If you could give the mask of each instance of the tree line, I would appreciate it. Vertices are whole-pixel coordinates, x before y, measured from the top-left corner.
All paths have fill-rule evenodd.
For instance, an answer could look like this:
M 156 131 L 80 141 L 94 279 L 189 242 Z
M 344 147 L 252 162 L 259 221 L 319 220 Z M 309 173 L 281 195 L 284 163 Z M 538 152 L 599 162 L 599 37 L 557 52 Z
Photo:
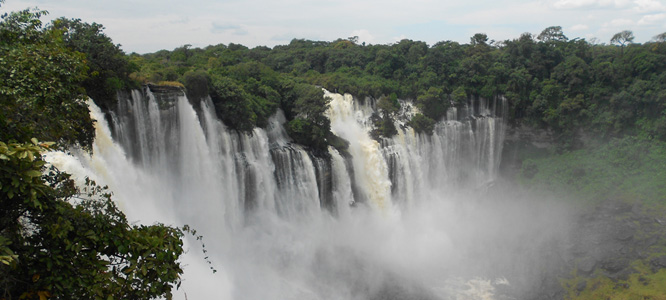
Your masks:
M 0 21 L 0 140 L 0 299 L 136 299 L 171 298 L 173 288 L 179 286 L 182 269 L 178 260 L 183 252 L 183 235 L 192 231 L 187 227 L 177 228 L 160 224 L 148 225 L 132 225 L 113 202 L 109 191 L 88 179 L 83 187 L 77 187 L 69 175 L 49 166 L 42 158 L 43 152 L 77 146 L 91 152 L 95 129 L 86 101 L 88 94 L 110 103 L 117 89 L 131 87 L 125 54 L 101 32 L 101 25 L 83 23 L 78 20 L 59 19 L 44 27 L 40 19 L 46 11 L 28 9 L 3 15 Z
M 195 102 L 210 96 L 219 117 L 230 127 L 243 133 L 267 125 L 268 117 L 278 109 L 285 111 L 288 132 L 295 141 L 323 153 L 329 144 L 344 148 L 344 142 L 330 133 L 330 122 L 324 115 L 328 103 L 320 87 L 361 98 L 377 99 L 379 136 L 395 135 L 392 119 L 400 108 L 397 99 L 411 99 L 421 111 L 408 123 L 420 132 L 432 132 L 433 124 L 445 117 L 447 108 L 464 105 L 470 97 L 506 97 L 509 104 L 509 123 L 551 129 L 566 147 L 575 147 L 579 132 L 589 132 L 603 138 L 630 134 L 666 141 L 666 34 L 657 35 L 652 43 L 634 44 L 631 31 L 616 33 L 608 46 L 566 37 L 559 26 L 548 27 L 537 36 L 527 33 L 513 40 L 492 41 L 484 34 L 474 34 L 467 45 L 445 40 L 432 45 L 407 39 L 388 45 L 361 45 L 356 38 L 339 39 L 331 42 L 294 39 L 287 45 L 249 48 L 239 44 L 222 44 L 193 49 L 190 45 L 143 55 L 126 54 L 103 33 L 103 25 L 61 18 L 45 26 L 39 19 L 46 11 L 26 10 L 3 15 L 0 24 L 0 131 L 0 299 L 34 299 L 57 298 L 80 299 L 131 299 L 170 298 L 172 289 L 178 285 L 182 271 L 178 259 L 182 253 L 182 236 L 190 230 L 162 225 L 131 225 L 112 202 L 108 191 L 89 180 L 84 188 L 76 188 L 68 175 L 47 166 L 40 156 L 44 151 L 77 146 L 91 152 L 95 129 L 85 101 L 89 96 L 106 111 L 114 108 L 118 91 L 135 88 L 147 83 L 181 85 Z
M 263 125 L 265 117 L 279 107 L 285 111 L 290 120 L 301 115 L 302 104 L 323 105 L 315 101 L 296 102 L 291 86 L 296 83 L 322 87 L 342 93 L 350 93 L 361 100 L 367 97 L 377 99 L 395 97 L 412 100 L 423 112 L 410 122 L 418 131 L 429 131 L 433 122 L 443 119 L 449 107 L 464 105 L 467 99 L 474 97 L 492 98 L 504 96 L 509 102 L 509 121 L 514 124 L 551 129 L 565 146 L 575 147 L 578 135 L 583 132 L 607 138 L 626 134 L 641 135 L 666 141 L 666 34 L 656 35 L 653 41 L 642 44 L 633 43 L 633 32 L 623 31 L 614 35 L 609 44 L 594 44 L 579 38 L 569 39 L 559 26 L 551 26 L 536 35 L 526 33 L 515 39 L 502 41 L 490 41 L 487 35 L 480 33 L 471 37 L 468 45 L 444 40 L 433 45 L 406 39 L 393 44 L 379 45 L 359 44 L 355 38 L 341 39 L 331 42 L 294 39 L 288 45 L 249 48 L 236 44 L 220 44 L 197 49 L 186 45 L 170 51 L 164 50 L 144 55 L 130 54 L 127 60 L 138 69 L 130 75 L 141 82 L 180 81 L 188 90 L 196 90 L 197 86 L 210 86 L 214 102 L 222 107 L 244 103 L 238 110 L 257 115 L 257 121 L 243 122 L 233 120 L 232 110 L 218 109 L 222 119 L 240 130 Z M 214 83 L 222 81 L 238 91 L 235 98 Z M 193 74 L 198 74 L 198 80 L 192 80 Z M 388 118 L 389 114 L 381 113 L 382 117 Z

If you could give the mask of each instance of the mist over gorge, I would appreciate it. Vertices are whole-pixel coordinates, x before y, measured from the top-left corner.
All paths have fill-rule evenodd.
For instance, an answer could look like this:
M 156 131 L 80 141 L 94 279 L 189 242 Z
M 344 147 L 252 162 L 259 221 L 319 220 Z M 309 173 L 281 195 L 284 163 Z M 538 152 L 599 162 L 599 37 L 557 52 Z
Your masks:
M 324 92 L 331 100 L 327 113 L 334 133 L 350 142 L 344 154 L 331 147 L 326 155 L 318 156 L 291 142 L 282 125 L 286 122 L 281 112 L 270 118 L 267 130 L 255 129 L 251 134 L 235 133 L 216 118 L 210 99 L 204 100 L 196 111 L 181 91 L 156 95 L 148 88 L 121 97 L 117 111 L 110 112 L 110 126 L 99 121 L 92 158 L 82 153 L 75 158 L 54 153 L 48 160 L 81 178 L 88 176 L 114 190 L 114 198 L 131 219 L 146 223 L 189 224 L 205 237 L 207 255 L 219 273 L 211 274 L 198 252 L 196 243 L 190 244 L 182 291 L 189 299 L 221 295 L 234 299 L 484 299 L 500 296 L 518 298 L 536 294 L 546 289 L 541 281 L 555 279 L 539 272 L 543 268 L 555 268 L 561 261 L 549 257 L 565 244 L 571 215 L 565 206 L 543 199 L 537 203 L 526 194 L 497 181 L 505 128 L 506 99 L 472 100 L 464 108 L 450 110 L 448 120 L 436 124 L 433 135 L 415 134 L 411 127 L 401 127 L 395 137 L 378 141 L 370 138 L 374 108 L 369 98 L 362 102 L 350 96 Z M 93 106 L 93 118 L 104 121 L 102 112 Z M 403 113 L 414 113 L 415 108 L 403 101 Z
M 250 299 L 542 299 L 655 298 L 666 293 L 662 284 L 666 268 L 666 171 L 665 42 L 662 34 L 643 44 L 634 44 L 632 31 L 619 32 L 608 45 L 565 36 L 560 26 L 547 27 L 540 35 L 526 33 L 513 40 L 494 41 L 481 32 L 472 36 L 468 45 L 446 40 L 433 45 L 406 39 L 387 45 L 360 44 L 355 37 L 328 42 L 293 39 L 288 45 L 249 48 L 234 43 L 195 48 L 188 46 L 146 54 L 126 54 L 102 32 L 102 25 L 62 18 L 42 27 L 40 10 L 28 10 L 4 15 L 0 24 L 0 154 L 0 268 L 1 298 L 103 298 Z

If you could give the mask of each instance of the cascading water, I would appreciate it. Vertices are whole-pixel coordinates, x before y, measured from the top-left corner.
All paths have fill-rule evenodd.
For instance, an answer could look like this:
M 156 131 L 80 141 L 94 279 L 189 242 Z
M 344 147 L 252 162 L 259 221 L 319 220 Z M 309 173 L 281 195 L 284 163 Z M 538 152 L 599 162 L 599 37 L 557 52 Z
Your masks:
M 504 204 L 489 204 L 480 209 L 478 197 L 468 201 L 462 195 L 492 181 L 497 174 L 504 132 L 504 100 L 471 102 L 460 111 L 450 110 L 447 120 L 437 123 L 433 136 L 418 134 L 397 122 L 398 136 L 378 142 L 370 137 L 372 106 L 360 104 L 350 96 L 325 92 L 332 99 L 328 112 L 333 132 L 350 142 L 345 154 L 329 147 L 329 157 L 315 156 L 299 145 L 291 143 L 283 127 L 285 119 L 281 112 L 272 117 L 266 130 L 257 128 L 249 135 L 230 130 L 217 118 L 211 100 L 204 99 L 196 111 L 184 95 L 156 97 L 146 88 L 120 97 L 117 110 L 111 113 L 111 131 L 102 112 L 91 103 L 91 113 L 98 121 L 94 155 L 49 153 L 47 159 L 80 179 L 89 176 L 112 189 L 115 199 L 131 220 L 147 223 L 189 224 L 204 236 L 211 261 L 219 272 L 212 275 L 193 243 L 186 259 L 185 278 L 181 296 L 190 299 L 444 299 L 481 299 L 492 294 L 496 277 L 502 275 L 494 264 L 515 262 L 512 246 L 520 243 L 514 235 L 505 236 L 503 229 L 520 231 L 523 225 L 515 220 L 533 217 L 508 213 L 498 217 L 493 211 L 504 211 Z M 494 247 L 497 253 L 482 255 L 487 247 Z

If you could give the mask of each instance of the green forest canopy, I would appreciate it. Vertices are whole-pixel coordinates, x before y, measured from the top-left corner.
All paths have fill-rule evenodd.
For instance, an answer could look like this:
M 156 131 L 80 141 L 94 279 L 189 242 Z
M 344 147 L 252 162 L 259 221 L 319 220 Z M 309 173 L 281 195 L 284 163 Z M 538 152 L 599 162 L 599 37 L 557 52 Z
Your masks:
M 619 32 L 609 45 L 592 44 L 583 39 L 568 39 L 559 26 L 552 26 L 537 36 L 527 33 L 513 40 L 490 42 L 485 34 L 475 34 L 467 45 L 445 40 L 430 46 L 421 41 L 404 40 L 390 45 L 374 45 L 358 44 L 353 37 L 329 42 L 294 39 L 289 45 L 249 48 L 236 44 L 192 48 L 188 45 L 145 55 L 129 54 L 128 61 L 136 70 L 129 76 L 141 82 L 178 81 L 184 84 L 189 93 L 195 94 L 204 87 L 210 87 L 216 105 L 228 106 L 232 103 L 245 103 L 241 109 L 251 116 L 246 124 L 234 121 L 231 114 L 218 110 L 223 120 L 239 130 L 264 125 L 267 117 L 277 108 L 283 109 L 290 120 L 298 116 L 292 86 L 297 83 L 320 86 L 332 91 L 351 94 L 359 98 L 395 95 L 402 99 L 412 99 L 424 112 L 414 124 L 428 124 L 442 118 L 450 105 L 463 105 L 466 98 L 477 97 L 491 98 L 505 96 L 510 106 L 508 119 L 512 123 L 553 130 L 564 143 L 574 145 L 576 134 L 582 130 L 604 138 L 629 134 L 666 140 L 666 44 L 660 34 L 653 41 L 643 44 L 632 43 L 633 35 L 630 31 Z M 225 81 L 226 91 L 214 83 Z M 234 97 L 227 95 L 229 89 L 235 89 Z
M 70 299 L 137 298 L 169 297 L 182 272 L 177 260 L 182 252 L 183 230 L 162 225 L 142 226 L 130 225 L 103 189 L 90 182 L 84 190 L 76 190 L 68 176 L 55 170 L 47 170 L 39 152 L 54 148 L 63 148 L 76 144 L 90 151 L 95 133 L 84 99 L 89 95 L 104 109 L 114 109 L 116 91 L 139 87 L 141 83 L 180 82 L 194 101 L 210 96 L 219 117 L 232 128 L 246 132 L 266 125 L 269 116 L 281 108 L 289 120 L 286 127 L 296 142 L 321 150 L 338 139 L 330 133 L 330 123 L 323 115 L 328 101 L 320 88 L 377 99 L 382 118 L 380 134 L 387 136 L 396 133 L 390 121 L 399 107 L 398 98 L 412 100 L 423 111 L 409 123 L 420 131 L 429 132 L 450 106 L 462 105 L 471 97 L 505 97 L 509 104 L 510 123 L 554 130 L 563 145 L 574 146 L 578 132 L 586 131 L 602 138 L 627 135 L 666 141 L 666 33 L 658 34 L 653 42 L 635 45 L 631 31 L 620 32 L 606 45 L 591 44 L 583 39 L 568 39 L 558 26 L 549 27 L 537 36 L 527 33 L 513 40 L 494 42 L 481 32 L 471 37 L 469 45 L 445 40 L 432 45 L 407 39 L 390 45 L 361 45 L 353 38 L 326 42 L 295 39 L 288 45 L 252 48 L 230 43 L 193 49 L 189 45 L 144 55 L 126 54 L 104 34 L 102 25 L 84 23 L 77 19 L 59 19 L 44 28 L 39 19 L 45 12 L 32 9 L 4 15 L 0 23 L 0 171 L 0 283 L 3 299 L 65 297 Z M 73 206 L 72 199 L 79 197 L 79 204 Z

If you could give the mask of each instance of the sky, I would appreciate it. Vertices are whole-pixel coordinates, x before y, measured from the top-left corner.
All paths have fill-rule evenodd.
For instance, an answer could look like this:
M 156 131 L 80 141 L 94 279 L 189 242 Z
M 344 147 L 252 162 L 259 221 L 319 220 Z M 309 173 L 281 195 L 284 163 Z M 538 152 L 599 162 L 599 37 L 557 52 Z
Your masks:
M 89 23 L 95 22 L 105 26 L 105 33 L 126 52 L 148 53 L 165 49 L 170 50 L 188 44 L 194 47 L 234 43 L 250 47 L 283 45 L 295 38 L 325 41 L 358 36 L 360 42 L 372 44 L 389 44 L 404 39 L 424 41 L 430 45 L 447 40 L 469 43 L 470 37 L 477 33 L 486 33 L 490 40 L 500 41 L 517 38 L 523 33 L 528 32 L 537 35 L 548 26 L 561 26 L 567 38 L 582 38 L 597 43 L 608 43 L 615 33 L 625 30 L 632 30 L 638 42 L 643 43 L 666 31 L 666 0 L 565 0 L 535 1 L 513 0 L 500 1 L 492 0 L 339 0 L 335 1 L 327 0 L 178 0 L 6 0 L 0 9 L 0 13 L 34 7 L 50 12 L 45 21 L 58 17 L 77 18 Z

